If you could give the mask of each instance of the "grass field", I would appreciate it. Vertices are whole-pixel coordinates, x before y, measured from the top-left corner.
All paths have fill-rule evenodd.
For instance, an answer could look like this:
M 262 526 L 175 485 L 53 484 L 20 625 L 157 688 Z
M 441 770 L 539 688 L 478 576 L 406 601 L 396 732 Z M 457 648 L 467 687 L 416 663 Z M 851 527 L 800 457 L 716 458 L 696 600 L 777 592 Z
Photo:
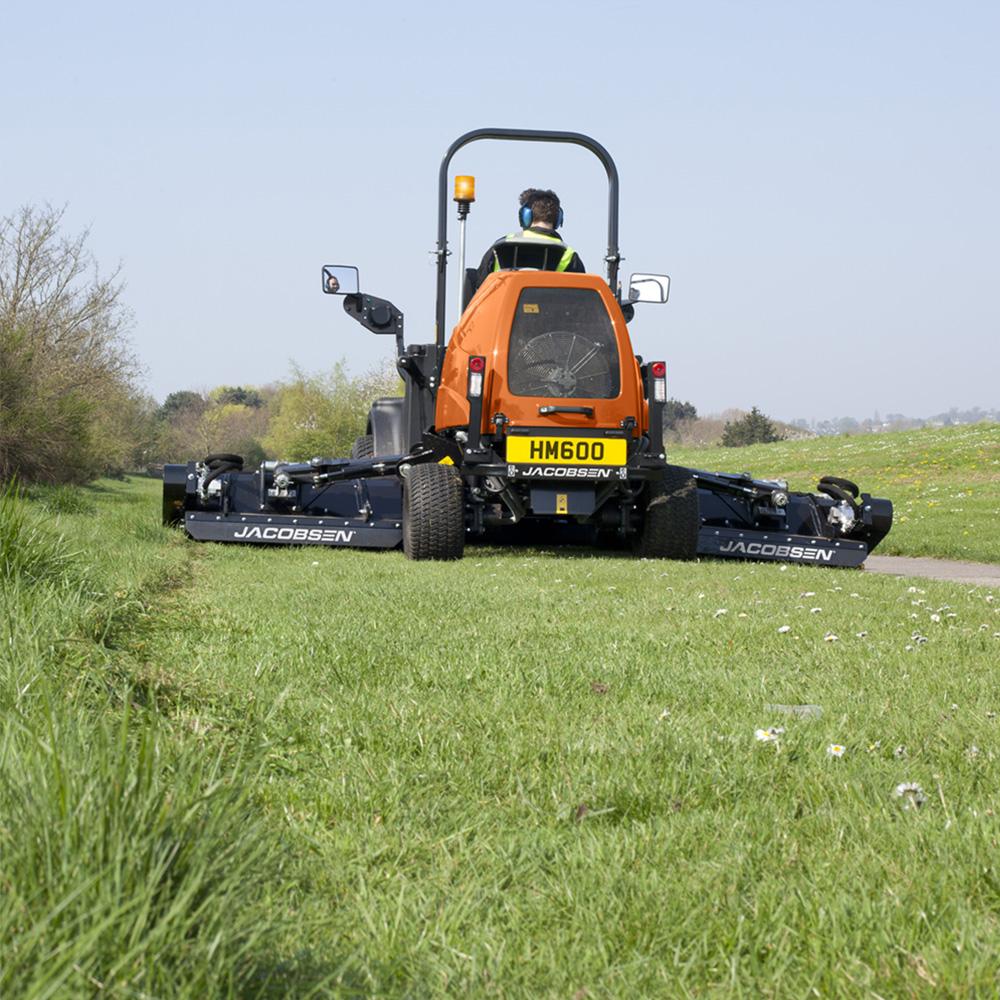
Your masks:
M 398 553 L 197 546 L 157 526 L 158 483 L 136 480 L 0 508 L 0 563 L 6 630 L 0 680 L 6 722 L 0 752 L 0 995 L 24 997 L 279 997 L 991 996 L 998 992 L 1000 753 L 1000 593 L 805 566 L 641 562 L 616 554 L 473 548 L 459 565 L 411 564 Z M 754 451 L 789 456 L 784 468 L 752 460 L 758 472 L 852 471 L 818 453 L 795 465 L 791 445 Z M 957 468 L 947 488 L 959 493 L 966 471 Z
M 896 507 L 892 531 L 878 549 L 881 554 L 929 555 L 1000 563 L 1000 425 L 984 423 L 953 428 L 931 429 L 886 434 L 830 437 L 741 448 L 673 448 L 668 452 L 671 462 L 711 471 L 750 472 L 763 478 L 787 478 L 792 489 L 813 491 L 821 475 L 836 475 L 854 480 L 866 492 L 891 499 Z

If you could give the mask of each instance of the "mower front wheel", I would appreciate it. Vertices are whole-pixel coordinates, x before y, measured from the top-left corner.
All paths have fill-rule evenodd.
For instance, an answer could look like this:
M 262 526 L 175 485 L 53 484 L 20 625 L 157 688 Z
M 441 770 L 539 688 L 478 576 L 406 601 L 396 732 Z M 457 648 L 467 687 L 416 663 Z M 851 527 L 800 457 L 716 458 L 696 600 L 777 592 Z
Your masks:
M 461 477 L 454 466 L 430 463 L 412 466 L 403 482 L 403 548 L 408 558 L 415 560 L 451 560 L 461 558 L 464 550 L 465 534 L 464 488 Z
M 689 469 L 668 465 L 660 482 L 651 481 L 647 488 L 648 499 L 643 515 L 642 525 L 633 545 L 636 556 L 643 558 L 662 558 L 680 560 L 690 560 L 696 558 L 700 524 L 698 505 L 697 485 Z
M 375 456 L 373 435 L 369 434 L 357 437 L 352 445 L 350 457 L 355 460 L 371 458 Z

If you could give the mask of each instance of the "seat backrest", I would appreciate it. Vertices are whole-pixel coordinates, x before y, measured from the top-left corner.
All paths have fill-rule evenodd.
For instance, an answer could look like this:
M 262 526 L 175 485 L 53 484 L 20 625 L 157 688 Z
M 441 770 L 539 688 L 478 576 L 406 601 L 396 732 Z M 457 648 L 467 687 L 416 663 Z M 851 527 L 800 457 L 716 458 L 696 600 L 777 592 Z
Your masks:
M 555 271 L 567 247 L 560 241 L 550 240 L 510 239 L 495 246 L 494 251 L 500 270 L 534 270 Z

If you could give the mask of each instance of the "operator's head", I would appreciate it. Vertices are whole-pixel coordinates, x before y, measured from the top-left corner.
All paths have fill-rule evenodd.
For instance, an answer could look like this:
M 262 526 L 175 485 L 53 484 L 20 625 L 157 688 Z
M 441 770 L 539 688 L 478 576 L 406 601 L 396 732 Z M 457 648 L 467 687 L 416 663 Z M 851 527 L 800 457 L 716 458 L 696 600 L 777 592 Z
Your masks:
M 520 205 L 519 220 L 523 228 L 528 228 L 534 225 L 541 225 L 546 228 L 558 229 L 563 223 L 563 215 L 558 196 L 552 190 L 528 189 L 521 193 L 519 200 Z

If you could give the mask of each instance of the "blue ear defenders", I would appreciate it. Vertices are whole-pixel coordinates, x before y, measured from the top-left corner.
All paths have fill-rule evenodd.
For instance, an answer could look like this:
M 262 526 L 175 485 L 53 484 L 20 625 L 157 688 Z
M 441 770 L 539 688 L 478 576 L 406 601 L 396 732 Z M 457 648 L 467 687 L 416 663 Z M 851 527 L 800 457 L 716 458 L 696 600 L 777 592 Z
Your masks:
M 522 229 L 526 229 L 530 228 L 533 220 L 533 214 L 530 204 L 521 206 L 518 217 Z M 559 207 L 555 227 L 557 230 L 562 228 L 564 223 L 564 214 L 561 206 Z

